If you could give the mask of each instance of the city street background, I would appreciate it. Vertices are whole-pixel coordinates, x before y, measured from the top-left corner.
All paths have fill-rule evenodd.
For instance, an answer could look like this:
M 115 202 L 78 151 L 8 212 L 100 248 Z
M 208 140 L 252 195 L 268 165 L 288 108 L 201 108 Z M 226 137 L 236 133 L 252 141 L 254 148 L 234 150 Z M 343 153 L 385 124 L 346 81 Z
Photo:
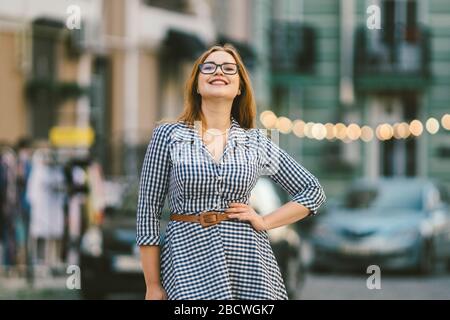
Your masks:
M 450 0 L 20 0 L 0 2 L 0 299 L 142 299 L 145 286 L 135 237 L 138 184 L 143 159 L 154 128 L 160 121 L 176 119 L 184 109 L 184 87 L 196 58 L 212 45 L 229 43 L 237 49 L 250 73 L 257 106 L 257 127 L 279 133 L 279 145 L 319 179 L 328 199 L 316 216 L 270 231 L 270 240 L 291 299 L 450 299 Z M 266 215 L 291 199 L 289 194 L 268 177 L 260 177 L 252 194 L 251 205 L 259 214 Z M 368 289 L 366 269 L 370 264 L 379 267 L 381 289 Z M 162 211 L 162 237 L 170 215 L 166 202 Z M 66 272 L 71 265 L 80 272 Z

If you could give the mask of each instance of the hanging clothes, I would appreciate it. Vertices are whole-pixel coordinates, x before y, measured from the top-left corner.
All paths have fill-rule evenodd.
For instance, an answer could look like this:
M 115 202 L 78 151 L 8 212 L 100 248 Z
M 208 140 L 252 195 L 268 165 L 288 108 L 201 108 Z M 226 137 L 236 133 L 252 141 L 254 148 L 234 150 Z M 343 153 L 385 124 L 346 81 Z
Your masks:
M 29 178 L 31 170 L 31 154 L 26 150 L 19 150 L 18 154 L 17 171 L 17 194 L 18 216 L 16 228 L 17 247 L 18 253 L 17 252 L 18 263 L 23 264 L 27 264 L 29 261 L 29 252 L 28 241 L 30 218 L 30 206 L 26 198 L 26 194 L 27 182 Z
M 62 167 L 58 165 L 47 165 L 41 157 L 34 157 L 33 159 L 31 172 L 27 188 L 27 199 L 30 204 L 31 219 L 30 220 L 30 236 L 35 238 L 54 239 L 62 238 L 64 227 L 64 194 L 63 190 L 64 184 L 64 177 Z
M 16 163 L 16 158 L 14 153 L 11 149 L 1 153 L 0 159 L 2 170 L 1 178 L 2 192 L 2 200 L 0 204 L 1 208 L 0 212 L 2 216 L 1 220 L 2 228 L 2 237 L 4 248 L 4 265 L 14 265 L 16 262 L 17 244 L 16 237 L 16 221 L 18 217 L 17 212 L 17 193 L 16 176 L 17 172 Z
M 5 207 L 4 205 L 6 201 L 7 178 L 7 174 L 6 172 L 7 168 L 2 159 L 2 157 L 0 154 L 0 246 L 3 242 L 2 240 L 4 236 L 5 222 L 5 215 L 4 211 Z M 0 261 L 1 263 L 1 258 Z

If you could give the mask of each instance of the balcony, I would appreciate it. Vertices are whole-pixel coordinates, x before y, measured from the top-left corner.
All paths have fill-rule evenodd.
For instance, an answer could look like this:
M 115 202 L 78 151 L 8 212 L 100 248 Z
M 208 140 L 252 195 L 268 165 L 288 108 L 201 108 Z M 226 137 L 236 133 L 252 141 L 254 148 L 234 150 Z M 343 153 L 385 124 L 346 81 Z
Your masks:
M 428 85 L 430 77 L 430 37 L 428 29 L 421 27 L 407 28 L 397 27 L 392 30 L 369 30 L 365 26 L 361 26 L 356 30 L 355 41 L 355 54 L 354 58 L 355 86 L 357 90 L 364 91 L 382 91 L 405 90 L 422 90 Z
M 311 73 L 314 71 L 314 67 L 316 56 L 316 37 L 314 28 L 298 22 L 274 20 L 272 24 L 270 37 L 271 41 L 271 66 L 272 72 L 288 76 Z

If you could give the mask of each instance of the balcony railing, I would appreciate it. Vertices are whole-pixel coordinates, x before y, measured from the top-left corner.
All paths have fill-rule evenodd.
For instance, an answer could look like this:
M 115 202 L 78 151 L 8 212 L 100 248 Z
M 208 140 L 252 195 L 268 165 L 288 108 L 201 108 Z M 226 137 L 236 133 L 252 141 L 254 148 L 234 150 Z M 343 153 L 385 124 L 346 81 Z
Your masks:
M 356 29 L 355 42 L 355 62 L 354 66 L 355 76 L 361 85 L 368 85 L 373 79 L 377 85 L 384 84 L 389 86 L 393 83 L 400 86 L 417 85 L 421 86 L 425 84 L 427 79 L 430 75 L 430 37 L 428 29 L 424 27 L 409 27 L 411 28 L 398 27 L 393 30 L 370 30 L 363 26 Z M 383 80 L 382 84 L 379 80 Z

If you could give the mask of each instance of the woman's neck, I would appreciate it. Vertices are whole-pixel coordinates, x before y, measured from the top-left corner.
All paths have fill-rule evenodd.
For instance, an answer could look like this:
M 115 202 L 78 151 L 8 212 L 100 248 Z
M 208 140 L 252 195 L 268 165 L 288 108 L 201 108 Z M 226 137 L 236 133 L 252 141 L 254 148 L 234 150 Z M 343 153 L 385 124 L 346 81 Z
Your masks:
M 202 111 L 205 118 L 206 123 L 202 123 L 202 130 L 205 131 L 210 129 L 214 129 L 224 132 L 231 127 L 231 113 L 232 101 L 224 100 L 213 100 L 215 101 L 207 100 L 202 100 Z

